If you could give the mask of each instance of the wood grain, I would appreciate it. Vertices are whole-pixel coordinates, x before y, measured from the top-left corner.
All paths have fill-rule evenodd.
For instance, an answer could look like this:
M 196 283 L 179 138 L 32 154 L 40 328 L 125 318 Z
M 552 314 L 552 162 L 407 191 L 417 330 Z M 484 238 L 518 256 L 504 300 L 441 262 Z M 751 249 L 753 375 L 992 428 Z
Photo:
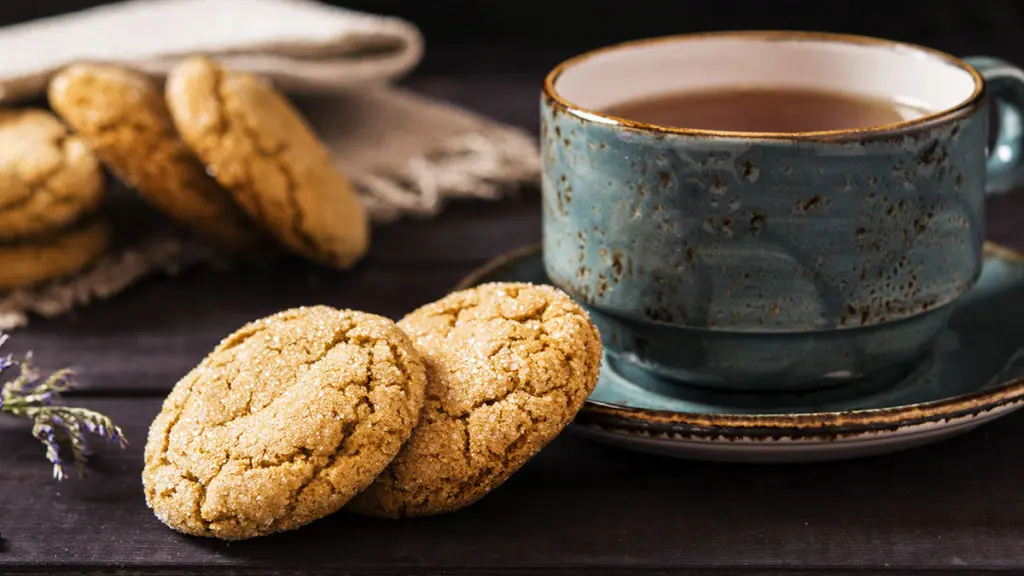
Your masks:
M 892 456 L 837 463 L 782 466 L 725 465 L 664 459 L 614 450 L 565 433 L 505 485 L 477 505 L 453 515 L 397 522 L 337 515 L 294 533 L 232 545 L 178 536 L 159 523 L 144 505 L 139 476 L 145 433 L 167 390 L 222 337 L 248 320 L 291 306 L 319 303 L 358 308 L 396 317 L 447 292 L 468 270 L 493 256 L 540 239 L 540 206 L 535 189 L 499 203 L 458 203 L 431 222 L 404 221 L 379 229 L 369 259 L 350 273 L 333 272 L 290 258 L 271 268 L 247 264 L 230 271 L 192 270 L 172 279 L 154 279 L 66 318 L 38 321 L 13 335 L 11 351 L 33 349 L 46 367 L 76 366 L 86 387 L 76 400 L 109 413 L 124 425 L 132 443 L 127 451 L 105 451 L 96 458 L 92 479 L 57 484 L 23 422 L 0 419 L 0 574 L 186 574 L 207 570 L 235 574 L 522 574 L 803 574 L 808 570 L 836 574 L 987 572 L 1024 571 L 1024 464 L 1018 445 L 1024 433 L 1024 413 L 1013 415 L 958 439 Z M 533 130 L 537 91 L 532 77 L 488 74 L 455 78 L 420 78 L 411 85 Z M 1024 245 L 1017 218 L 1024 212 L 1024 194 L 992 198 L 989 213 L 989 236 L 1016 245 Z
M 94 304 L 69 317 L 33 323 L 30 328 L 15 333 L 8 347 L 12 351 L 32 350 L 42 366 L 53 369 L 68 365 L 77 371 L 84 391 L 134 394 L 167 392 L 173 384 L 203 357 L 222 338 L 251 320 L 291 307 L 319 304 L 358 309 L 397 319 L 418 306 L 447 293 L 470 268 L 465 266 L 434 267 L 426 266 L 413 270 L 367 264 L 345 274 L 313 268 L 292 259 L 271 269 L 242 269 L 231 272 L 196 270 L 175 278 L 156 279 L 135 287 L 115 299 Z
M 465 206 L 442 215 L 433 234 L 418 223 L 411 225 L 408 237 L 403 239 L 402 225 L 394 224 L 390 238 L 385 235 L 366 261 L 351 271 L 338 272 L 289 257 L 271 266 L 240 264 L 228 272 L 194 268 L 174 277 L 152 278 L 109 300 L 99 302 L 53 320 L 35 319 L 28 328 L 16 331 L 8 347 L 13 353 L 33 350 L 44 368 L 72 367 L 79 371 L 83 390 L 137 394 L 147 391 L 166 392 L 189 368 L 200 360 L 220 339 L 249 321 L 294 306 L 321 304 L 358 309 L 398 319 L 406 313 L 449 292 L 462 277 L 490 257 L 539 240 L 538 202 L 512 200 L 481 208 L 484 215 L 478 222 Z M 395 260 L 378 254 L 378 250 L 388 250 L 389 243 Z M 496 213 L 505 213 L 508 217 L 498 220 Z
M 0 420 L 0 446 L 4 447 L 4 467 L 0 468 L 0 529 L 6 544 L 0 556 L 0 574 L 27 567 L 97 572 L 118 567 L 179 574 L 210 567 L 230 567 L 241 573 L 305 573 L 309 570 L 355 574 L 417 572 L 506 574 L 525 569 L 602 574 L 651 569 L 659 573 L 735 573 L 752 567 L 767 570 L 807 567 L 877 571 L 888 569 L 1024 569 L 1024 496 L 1018 488 L 1023 466 L 1016 440 L 1024 433 L 1024 418 L 1011 417 L 952 441 L 904 453 L 865 460 L 819 464 L 764 466 L 714 464 L 656 458 L 601 446 L 568 433 L 561 436 L 506 484 L 475 505 L 451 515 L 400 521 L 372 520 L 341 513 L 289 534 L 230 544 L 176 535 L 157 521 L 144 504 L 139 476 L 145 432 L 160 403 L 158 399 L 101 399 L 84 404 L 108 412 L 124 424 L 132 444 L 127 451 L 106 450 L 96 457 L 93 479 L 55 484 L 39 448 L 19 422 Z

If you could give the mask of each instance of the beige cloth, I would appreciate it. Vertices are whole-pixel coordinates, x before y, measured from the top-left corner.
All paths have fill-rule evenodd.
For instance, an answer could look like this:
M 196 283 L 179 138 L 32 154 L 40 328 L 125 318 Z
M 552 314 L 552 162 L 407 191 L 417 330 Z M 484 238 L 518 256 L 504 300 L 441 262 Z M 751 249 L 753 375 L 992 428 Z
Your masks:
M 76 61 L 120 62 L 161 78 L 179 59 L 194 53 L 209 54 L 228 67 L 263 74 L 288 93 L 298 96 L 304 112 L 333 152 L 337 162 L 359 188 L 365 205 L 376 222 L 392 221 L 408 215 L 427 217 L 437 214 L 449 198 L 499 198 L 503 191 L 538 179 L 539 160 L 534 139 L 523 131 L 487 120 L 481 116 L 392 87 L 389 82 L 412 69 L 419 62 L 424 44 L 417 28 L 401 19 L 366 14 L 305 0 L 134 0 L 0 29 L 0 104 L 13 104 L 43 95 L 49 77 L 64 65 Z M 135 246 L 123 247 L 78 276 L 0 296 L 0 330 L 26 324 L 30 311 L 50 317 L 95 299 L 112 296 L 141 278 L 157 272 L 170 272 L 215 258 L 213 252 L 189 239 L 173 235 L 150 238 Z

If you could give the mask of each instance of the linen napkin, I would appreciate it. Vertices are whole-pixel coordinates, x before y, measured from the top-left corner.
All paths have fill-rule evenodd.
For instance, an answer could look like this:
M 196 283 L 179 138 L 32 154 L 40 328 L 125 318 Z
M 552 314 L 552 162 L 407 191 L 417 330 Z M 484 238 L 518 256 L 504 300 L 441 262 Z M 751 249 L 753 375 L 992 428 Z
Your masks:
M 338 165 L 355 184 L 371 217 L 377 222 L 390 222 L 406 216 L 429 217 L 440 213 L 449 198 L 498 198 L 506 191 L 539 178 L 539 157 L 534 139 L 522 131 L 441 102 L 425 99 L 390 83 L 416 66 L 423 53 L 423 40 L 417 28 L 405 20 L 362 13 L 307 0 L 132 0 L 0 29 L 0 106 L 14 105 L 43 96 L 49 78 L 63 66 L 76 61 L 123 63 L 161 79 L 181 58 L 198 53 L 211 56 L 228 68 L 262 74 L 296 99 L 305 115 L 333 153 Z M 173 273 L 185 267 L 216 260 L 216 252 L 190 238 L 171 232 L 153 235 L 117 249 L 77 276 L 0 295 L 0 330 L 26 324 L 30 312 L 51 317 L 96 299 L 109 297 L 153 273 Z

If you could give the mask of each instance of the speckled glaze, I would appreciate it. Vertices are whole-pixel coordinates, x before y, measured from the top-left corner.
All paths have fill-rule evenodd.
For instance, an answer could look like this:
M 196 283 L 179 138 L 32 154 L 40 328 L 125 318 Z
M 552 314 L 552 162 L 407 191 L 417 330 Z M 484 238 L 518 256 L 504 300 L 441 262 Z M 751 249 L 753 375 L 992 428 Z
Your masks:
M 910 121 L 888 130 L 849 131 L 806 137 L 756 137 L 668 130 L 596 117 L 561 100 L 552 88 L 558 69 L 549 78 L 541 102 L 541 129 L 544 261 L 550 279 L 589 308 L 612 355 L 664 376 L 691 383 L 741 389 L 789 389 L 844 382 L 883 373 L 904 374 L 926 350 L 952 314 L 951 304 L 972 286 L 980 272 L 987 156 L 988 104 L 982 90 L 960 107 L 920 122 Z
M 575 420 L 575 430 L 597 440 L 636 450 L 678 457 L 741 462 L 784 462 L 829 460 L 871 455 L 905 449 L 951 437 L 1024 407 L 1024 254 L 990 243 L 984 244 L 984 265 L 978 281 L 957 303 L 948 326 L 942 330 L 929 357 L 906 376 L 895 381 L 869 380 L 858 385 L 792 393 L 750 393 L 678 385 L 605 356 L 598 385 Z M 530 282 L 549 285 L 539 245 L 505 255 L 471 274 L 457 286 L 462 289 L 488 282 Z

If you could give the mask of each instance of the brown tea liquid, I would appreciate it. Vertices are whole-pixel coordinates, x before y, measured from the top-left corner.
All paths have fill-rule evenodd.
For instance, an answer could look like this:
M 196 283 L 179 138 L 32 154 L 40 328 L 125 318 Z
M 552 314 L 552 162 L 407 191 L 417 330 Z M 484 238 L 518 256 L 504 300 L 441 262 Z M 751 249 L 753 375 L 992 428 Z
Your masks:
M 729 88 L 711 90 L 682 92 L 629 101 L 603 110 L 607 114 L 635 121 L 673 127 L 711 130 L 753 132 L 806 132 L 864 128 L 898 122 L 904 119 L 902 112 L 908 108 L 893 101 L 849 94 L 794 88 Z M 915 110 L 913 116 L 923 115 L 923 111 Z

